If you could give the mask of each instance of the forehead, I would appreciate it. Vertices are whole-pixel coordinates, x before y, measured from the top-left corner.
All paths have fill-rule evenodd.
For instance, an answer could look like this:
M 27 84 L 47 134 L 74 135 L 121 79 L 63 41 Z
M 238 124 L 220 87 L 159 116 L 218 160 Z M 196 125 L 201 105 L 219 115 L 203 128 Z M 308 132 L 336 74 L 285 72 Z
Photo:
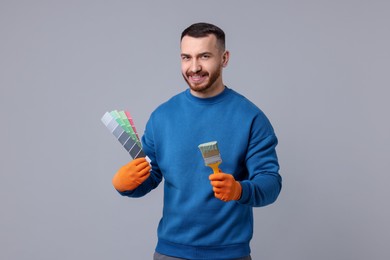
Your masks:
M 208 52 L 216 52 L 220 49 L 218 49 L 217 40 L 215 36 L 216 35 L 210 34 L 209 36 L 197 38 L 189 36 L 184 36 L 181 41 L 181 53 L 192 54 Z

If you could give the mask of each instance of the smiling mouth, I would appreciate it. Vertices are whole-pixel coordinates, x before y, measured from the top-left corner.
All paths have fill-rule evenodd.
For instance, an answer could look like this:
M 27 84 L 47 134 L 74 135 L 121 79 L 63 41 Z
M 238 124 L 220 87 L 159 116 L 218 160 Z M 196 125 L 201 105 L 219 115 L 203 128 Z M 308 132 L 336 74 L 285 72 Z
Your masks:
M 189 75 L 189 78 L 191 82 L 196 83 L 202 83 L 205 79 L 207 75 L 203 75 L 195 74 L 193 75 Z

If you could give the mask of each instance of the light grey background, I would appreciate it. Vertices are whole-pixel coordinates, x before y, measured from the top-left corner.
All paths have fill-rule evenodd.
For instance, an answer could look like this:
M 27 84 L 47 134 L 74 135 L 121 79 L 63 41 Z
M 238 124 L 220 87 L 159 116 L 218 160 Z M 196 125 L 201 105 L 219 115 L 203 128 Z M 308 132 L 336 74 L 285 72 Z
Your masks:
M 225 84 L 245 95 L 262 109 L 272 121 L 280 141 L 278 148 L 284 185 L 281 195 L 276 203 L 268 207 L 255 209 L 255 233 L 251 244 L 253 259 L 325 260 L 332 259 L 390 259 L 389 247 L 390 235 L 389 182 L 390 154 L 389 85 L 390 51 L 390 1 L 103 1 L 13 1 L 0 0 L 0 152 L 0 259 L 14 260 L 25 259 L 49 260 L 82 259 L 151 259 L 156 241 L 156 228 L 161 214 L 162 186 L 142 199 L 130 199 L 119 196 L 111 186 L 111 178 L 118 168 L 129 160 L 128 156 L 99 120 L 105 111 L 116 109 L 130 110 L 141 133 L 150 114 L 158 105 L 187 87 L 180 74 L 179 37 L 182 30 L 193 22 L 206 21 L 219 25 L 227 33 L 227 46 L 231 53 L 230 65 L 224 71 Z

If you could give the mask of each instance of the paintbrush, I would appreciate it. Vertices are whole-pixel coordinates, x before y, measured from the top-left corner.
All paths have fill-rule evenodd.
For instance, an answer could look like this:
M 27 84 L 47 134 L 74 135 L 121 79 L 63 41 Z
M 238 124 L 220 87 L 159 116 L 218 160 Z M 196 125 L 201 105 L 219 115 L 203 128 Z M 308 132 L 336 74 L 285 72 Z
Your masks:
M 200 150 L 204 159 L 205 163 L 205 165 L 211 167 L 214 173 L 216 173 L 220 172 L 220 171 L 218 167 L 222 162 L 222 161 L 218 147 L 217 141 L 211 141 L 213 142 L 204 143 L 199 145 L 198 147 Z

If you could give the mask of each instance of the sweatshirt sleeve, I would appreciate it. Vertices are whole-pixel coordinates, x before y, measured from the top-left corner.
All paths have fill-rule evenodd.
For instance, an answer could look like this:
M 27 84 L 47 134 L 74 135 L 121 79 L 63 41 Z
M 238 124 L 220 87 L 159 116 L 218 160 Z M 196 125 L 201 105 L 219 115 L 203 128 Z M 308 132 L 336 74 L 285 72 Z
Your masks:
M 142 138 L 143 149 L 146 155 L 150 158 L 151 162 L 151 167 L 152 167 L 150 175 L 148 179 L 135 189 L 133 190 L 123 192 L 119 192 L 121 195 L 135 198 L 144 196 L 152 190 L 156 188 L 162 181 L 162 174 L 156 162 L 156 155 L 154 147 L 154 143 L 152 122 L 150 119 L 147 124 L 145 132 Z
M 282 184 L 282 179 L 279 173 L 279 165 L 276 150 L 278 140 L 269 121 L 264 116 L 260 122 L 258 117 L 252 126 L 250 141 L 246 157 L 246 165 L 249 175 L 247 180 L 241 181 L 242 189 L 242 194 L 239 203 L 256 207 L 266 206 L 275 202 L 281 190 Z

